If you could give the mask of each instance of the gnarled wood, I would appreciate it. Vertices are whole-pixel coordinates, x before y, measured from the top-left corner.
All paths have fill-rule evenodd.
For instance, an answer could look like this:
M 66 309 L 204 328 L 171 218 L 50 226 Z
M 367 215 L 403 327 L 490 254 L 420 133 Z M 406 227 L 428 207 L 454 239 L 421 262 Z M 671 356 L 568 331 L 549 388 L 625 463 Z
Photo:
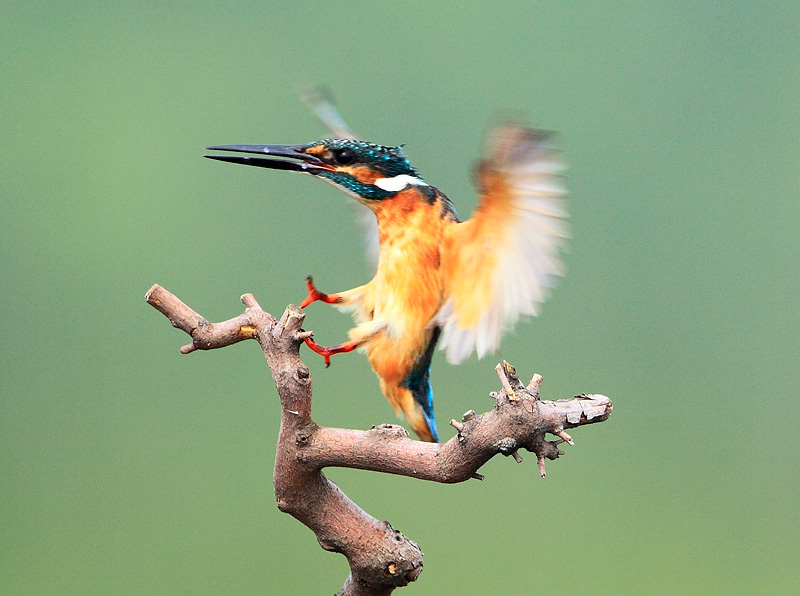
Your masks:
M 299 307 L 289 306 L 279 321 L 262 309 L 250 293 L 240 297 L 246 309 L 241 315 L 220 323 L 211 323 L 157 284 L 146 293 L 146 300 L 168 318 L 173 325 L 190 335 L 193 341 L 180 349 L 182 353 L 223 347 L 247 339 L 256 339 L 260 344 L 278 390 L 282 412 L 273 480 L 278 509 L 290 514 L 311 529 L 324 549 L 346 555 L 352 571 L 339 594 L 343 596 L 386 595 L 416 579 L 422 569 L 422 553 L 418 546 L 386 522 L 376 520 L 348 498 L 321 470 L 326 467 L 347 467 L 402 475 L 451 484 L 482 476 L 476 471 L 498 452 L 520 461 L 519 449 L 535 452 L 540 473 L 543 477 L 545 461 L 564 454 L 557 445 L 573 440 L 564 430 L 606 420 L 613 410 L 610 399 L 600 394 L 582 395 L 566 400 L 550 401 L 538 399 L 542 377 L 535 374 L 527 387 L 520 382 L 513 367 L 505 362 L 497 368 L 503 390 L 491 393 L 496 405 L 485 414 L 465 413 L 461 421 L 450 421 L 458 433 L 443 445 L 412 440 L 407 431 L 398 425 L 382 424 L 365 431 L 316 426 L 311 417 L 312 378 L 299 356 L 299 346 L 310 334 L 300 329 L 305 315 Z M 546 432 L 560 438 L 546 441 Z

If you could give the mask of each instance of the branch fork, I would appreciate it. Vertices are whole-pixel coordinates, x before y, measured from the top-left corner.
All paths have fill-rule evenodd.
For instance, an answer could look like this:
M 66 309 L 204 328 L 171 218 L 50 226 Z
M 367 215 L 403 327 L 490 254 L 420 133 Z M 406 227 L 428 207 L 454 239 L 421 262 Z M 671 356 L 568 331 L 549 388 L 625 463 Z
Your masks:
M 458 434 L 444 444 L 427 443 L 412 439 L 402 426 L 382 423 L 364 431 L 317 426 L 311 418 L 312 381 L 310 372 L 299 357 L 299 347 L 312 333 L 302 330 L 304 312 L 290 304 L 279 321 L 261 308 L 251 293 L 240 297 L 246 311 L 235 318 L 212 324 L 158 284 L 146 293 L 146 300 L 193 340 L 181 348 L 182 354 L 224 347 L 248 339 L 258 340 L 271 371 L 281 401 L 281 421 L 273 479 L 278 509 L 295 517 L 313 531 L 323 549 L 344 554 L 350 565 L 350 574 L 339 595 L 386 595 L 416 579 L 422 569 L 422 553 L 417 544 L 385 522 L 376 520 L 348 498 L 321 470 L 326 467 L 345 467 L 402 475 L 443 483 L 461 482 L 473 478 L 484 479 L 477 469 L 499 453 L 521 462 L 520 448 L 536 454 L 540 476 L 545 477 L 545 460 L 553 460 L 565 453 L 557 445 L 575 443 L 565 430 L 606 420 L 613 410 L 610 399 L 600 394 L 580 395 L 568 400 L 540 400 L 541 375 L 535 374 L 527 386 L 522 384 L 512 366 L 505 361 L 496 368 L 502 389 L 489 395 L 495 399 L 495 407 L 480 415 L 469 409 L 459 421 L 449 421 Z M 545 440 L 548 433 L 559 439 Z

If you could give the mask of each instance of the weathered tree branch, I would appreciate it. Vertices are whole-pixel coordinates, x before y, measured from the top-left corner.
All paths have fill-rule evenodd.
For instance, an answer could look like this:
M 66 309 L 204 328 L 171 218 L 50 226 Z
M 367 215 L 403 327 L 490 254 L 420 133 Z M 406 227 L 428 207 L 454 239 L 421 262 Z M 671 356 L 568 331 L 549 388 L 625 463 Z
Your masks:
M 282 412 L 273 480 L 278 507 L 312 529 L 323 549 L 346 555 L 352 571 L 339 595 L 346 596 L 384 595 L 415 580 L 422 569 L 422 553 L 417 545 L 390 526 L 365 513 L 320 471 L 325 467 L 344 467 L 398 474 L 447 484 L 482 477 L 476 470 L 499 452 L 521 462 L 518 451 L 523 448 L 536 454 L 540 473 L 544 478 L 546 458 L 552 460 L 563 454 L 558 444 L 573 441 L 565 429 L 606 420 L 612 412 L 611 400 L 601 394 L 583 395 L 566 400 L 550 401 L 538 399 L 542 377 L 535 374 L 527 387 L 520 382 L 513 367 L 506 363 L 496 367 L 503 389 L 493 394 L 496 406 L 485 414 L 465 413 L 461 421 L 450 420 L 458 434 L 443 445 L 412 440 L 404 428 L 387 423 L 364 431 L 316 426 L 311 417 L 312 382 L 310 373 L 299 357 L 299 346 L 310 334 L 301 329 L 304 311 L 289 305 L 280 321 L 262 310 L 251 293 L 241 297 L 246 312 L 222 323 L 210 323 L 158 284 L 148 291 L 145 300 L 168 318 L 173 325 L 190 335 L 193 342 L 180 348 L 182 353 L 223 347 L 247 339 L 256 339 L 262 347 L 279 394 Z M 544 440 L 546 432 L 560 437 L 555 441 Z

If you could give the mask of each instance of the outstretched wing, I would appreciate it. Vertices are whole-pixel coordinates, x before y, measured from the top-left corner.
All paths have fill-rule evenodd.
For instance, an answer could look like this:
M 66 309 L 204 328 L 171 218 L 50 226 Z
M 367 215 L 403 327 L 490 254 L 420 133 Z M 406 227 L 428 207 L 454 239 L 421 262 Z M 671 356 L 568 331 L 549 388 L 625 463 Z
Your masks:
M 331 132 L 336 138 L 357 139 L 356 135 L 352 132 L 337 110 L 330 90 L 324 86 L 313 86 L 300 92 L 300 98 L 312 112 Z M 373 213 L 366 207 L 357 202 L 350 201 L 365 240 L 368 263 L 374 272 L 377 267 L 379 247 L 377 222 Z
M 521 315 L 535 315 L 565 269 L 560 255 L 565 248 L 568 235 L 566 221 L 567 215 L 561 176 L 565 168 L 553 146 L 553 133 L 525 128 L 517 125 L 505 125 L 493 130 L 488 143 L 487 157 L 477 165 L 476 180 L 481 199 L 471 220 L 452 225 L 446 232 L 442 255 L 446 300 L 435 321 L 443 328 L 441 344 L 450 363 L 460 363 L 474 351 L 481 357 L 497 348 L 504 332 L 512 327 Z

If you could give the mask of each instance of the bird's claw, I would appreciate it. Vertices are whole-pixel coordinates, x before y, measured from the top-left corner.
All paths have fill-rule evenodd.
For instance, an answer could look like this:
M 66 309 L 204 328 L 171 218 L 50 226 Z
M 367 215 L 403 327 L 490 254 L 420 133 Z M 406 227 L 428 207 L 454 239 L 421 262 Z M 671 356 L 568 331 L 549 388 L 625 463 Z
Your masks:
M 357 347 L 357 343 L 352 341 L 348 341 L 338 345 L 329 347 L 320 345 L 311 338 L 309 337 L 304 339 L 305 344 L 313 351 L 323 357 L 327 369 L 330 365 L 331 356 L 335 354 L 351 352 Z
M 327 348 L 318 344 L 312 339 L 309 337 L 304 339 L 305 344 L 313 351 L 319 355 L 323 356 L 326 368 L 330 367 L 330 359 L 331 355 L 330 348 Z
M 305 308 L 314 302 L 321 301 L 330 304 L 336 303 L 340 301 L 339 295 L 335 294 L 328 294 L 321 292 L 315 287 L 312 276 L 308 276 L 306 279 L 306 283 L 308 290 L 308 295 L 300 304 L 301 308 Z

